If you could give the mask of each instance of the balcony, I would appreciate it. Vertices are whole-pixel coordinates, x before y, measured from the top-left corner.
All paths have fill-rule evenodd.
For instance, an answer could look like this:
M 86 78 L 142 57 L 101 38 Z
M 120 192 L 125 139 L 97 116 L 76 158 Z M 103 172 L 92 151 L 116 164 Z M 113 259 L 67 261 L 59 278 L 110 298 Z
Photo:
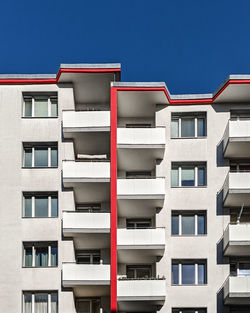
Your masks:
M 163 159 L 165 148 L 165 128 L 156 127 L 158 128 L 117 128 L 117 141 L 118 165 L 119 169 L 130 170 L 142 170 L 146 168 L 153 168 L 155 165 L 155 159 Z
M 70 287 L 74 289 L 74 294 L 78 297 L 85 296 L 83 297 L 96 296 L 103 296 L 109 294 L 110 276 L 110 265 L 106 265 L 102 264 L 99 265 L 89 264 L 64 263 L 62 265 L 62 283 L 63 287 Z
M 250 305 L 250 276 L 230 276 L 227 280 L 224 286 L 224 301 L 226 305 Z
M 229 224 L 227 228 L 224 233 L 224 255 L 227 256 L 249 256 L 250 254 L 250 224 Z
M 250 172 L 230 172 L 226 178 L 223 188 L 223 196 L 224 206 L 227 207 L 241 207 L 243 204 L 246 208 L 246 206 L 250 206 Z
M 225 133 L 223 141 L 224 158 L 232 158 L 234 157 L 239 158 L 250 157 L 250 120 L 230 120 L 228 123 Z
M 165 248 L 165 228 L 156 228 L 154 229 L 150 228 L 148 229 L 117 229 L 117 242 L 118 258 L 118 262 L 122 263 L 145 262 L 147 259 L 147 262 L 153 262 L 157 259 L 155 258 L 163 256 Z M 140 250 L 140 253 L 137 251 Z
M 93 132 L 110 131 L 110 111 L 63 111 L 62 122 L 63 120 L 63 131 L 65 136 L 72 138 L 73 133 L 86 132 Z
M 71 211 L 73 212 L 63 212 L 63 235 L 66 236 L 72 237 L 77 234 L 81 234 L 86 233 L 84 234 L 99 233 L 110 233 L 110 213 L 90 213 Z
M 164 279 L 141 280 L 126 280 L 118 280 L 117 291 L 117 298 L 119 311 L 126 311 L 124 312 L 133 311 L 155 311 L 159 310 L 159 307 L 163 305 L 165 300 L 166 294 L 166 288 Z

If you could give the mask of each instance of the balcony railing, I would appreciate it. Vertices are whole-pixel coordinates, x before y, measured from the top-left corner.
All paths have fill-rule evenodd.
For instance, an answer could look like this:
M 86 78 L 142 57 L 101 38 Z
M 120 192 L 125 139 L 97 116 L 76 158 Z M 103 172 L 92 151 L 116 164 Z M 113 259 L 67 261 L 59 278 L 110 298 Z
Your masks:
M 224 233 L 224 241 L 223 239 L 224 247 L 224 254 L 228 256 L 248 256 L 250 252 L 250 223 L 240 223 L 238 224 L 229 224 Z
M 225 304 L 230 305 L 235 305 L 250 304 L 250 276 L 229 276 L 224 286 L 224 300 Z

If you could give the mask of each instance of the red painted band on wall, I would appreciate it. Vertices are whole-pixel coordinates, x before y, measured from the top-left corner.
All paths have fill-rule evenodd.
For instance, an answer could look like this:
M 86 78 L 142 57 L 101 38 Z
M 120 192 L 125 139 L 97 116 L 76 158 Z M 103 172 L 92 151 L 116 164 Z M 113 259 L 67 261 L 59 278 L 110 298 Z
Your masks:
M 110 298 L 111 312 L 113 313 L 117 312 L 117 91 L 115 87 L 111 87 L 111 102 L 110 113 L 111 117 L 110 142 L 111 152 L 110 175 L 111 175 L 110 182 L 110 187 L 111 217 L 110 224 L 111 230 L 111 263 L 111 274 L 110 281 L 111 285 L 110 290 Z

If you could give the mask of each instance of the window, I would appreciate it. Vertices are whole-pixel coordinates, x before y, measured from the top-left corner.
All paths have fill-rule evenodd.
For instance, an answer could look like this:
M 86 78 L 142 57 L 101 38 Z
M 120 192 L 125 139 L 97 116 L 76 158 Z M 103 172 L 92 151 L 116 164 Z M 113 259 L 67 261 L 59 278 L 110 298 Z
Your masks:
M 139 229 L 150 228 L 152 226 L 151 221 L 151 219 L 127 219 L 126 222 L 126 227 L 129 229 Z
M 244 110 L 232 110 L 230 113 L 230 119 L 235 121 L 246 120 L 250 120 L 250 110 L 246 110 L 248 109 Z
M 24 95 L 23 100 L 23 117 L 53 117 L 57 117 L 58 115 L 58 99 L 56 94 L 52 95 L 39 95 L 35 96 L 29 95 Z
M 206 135 L 206 113 L 201 113 L 199 112 L 195 113 L 191 113 L 187 112 L 189 113 L 174 113 L 172 114 L 171 123 L 171 138 L 194 138 L 205 137 Z
M 204 260 L 180 260 L 175 261 L 175 259 L 172 263 L 172 284 L 177 285 L 202 285 L 207 283 L 206 265 L 206 261 Z
M 230 172 L 250 172 L 250 163 L 245 161 L 230 161 Z
M 96 299 L 90 298 L 92 299 L 84 298 L 77 298 L 76 301 L 76 308 L 77 312 L 82 313 L 100 313 L 100 307 L 101 309 L 100 303 L 100 299 Z
M 206 186 L 206 163 L 201 163 L 196 164 L 188 163 L 172 163 L 171 178 L 171 187 L 195 187 Z
M 76 262 L 79 264 L 100 264 L 101 259 L 101 255 L 100 250 L 77 250 L 76 253 Z
M 182 308 L 178 309 L 176 308 L 172 310 L 172 313 L 207 313 L 207 310 L 203 308 Z
M 32 217 L 36 218 L 49 217 L 58 217 L 58 194 L 53 192 L 54 193 L 42 193 L 44 192 L 36 193 L 30 193 L 27 192 L 23 193 L 23 217 L 28 218 L 32 218 Z
M 24 143 L 23 146 L 24 152 L 23 163 L 23 167 L 27 168 L 36 167 L 57 167 L 58 165 L 58 150 L 57 143 L 48 143 L 34 144 Z
M 149 171 L 128 171 L 130 172 L 126 172 L 126 178 L 150 178 L 151 176 L 151 172 Z
M 126 123 L 126 128 L 149 128 L 153 127 L 151 125 L 151 123 Z
M 249 259 L 242 257 L 243 258 L 239 258 L 236 260 L 232 258 L 230 260 L 230 275 L 233 276 L 250 276 L 250 263 Z
M 206 213 L 204 212 L 182 212 L 174 211 L 172 214 L 171 223 L 172 221 L 172 235 L 202 235 L 206 234 Z
M 58 264 L 58 251 L 57 242 L 27 242 L 23 243 L 23 251 L 24 249 L 23 258 L 23 267 L 56 267 Z
M 93 213 L 94 212 L 101 212 L 101 203 L 80 203 L 76 204 L 76 209 L 77 211 Z
M 28 291 L 23 292 L 23 312 L 26 313 L 45 313 L 49 312 L 54 313 L 58 313 L 58 293 L 53 291 L 54 292 L 42 292 L 36 291 L 38 292 L 29 291 Z
M 152 277 L 152 266 L 150 265 L 128 265 L 127 268 L 127 278 L 135 278 L 133 279 L 140 278 L 148 278 Z

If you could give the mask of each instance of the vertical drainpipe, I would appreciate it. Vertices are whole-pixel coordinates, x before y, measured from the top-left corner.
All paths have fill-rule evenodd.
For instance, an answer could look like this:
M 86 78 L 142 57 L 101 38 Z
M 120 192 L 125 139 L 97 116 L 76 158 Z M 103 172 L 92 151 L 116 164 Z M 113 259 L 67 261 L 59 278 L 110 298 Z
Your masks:
M 110 147 L 111 151 L 110 176 L 110 196 L 111 208 L 110 223 L 111 231 L 110 229 L 111 251 L 111 262 L 110 293 L 110 299 L 111 313 L 117 313 L 117 89 L 111 86 L 111 94 L 110 117 Z

